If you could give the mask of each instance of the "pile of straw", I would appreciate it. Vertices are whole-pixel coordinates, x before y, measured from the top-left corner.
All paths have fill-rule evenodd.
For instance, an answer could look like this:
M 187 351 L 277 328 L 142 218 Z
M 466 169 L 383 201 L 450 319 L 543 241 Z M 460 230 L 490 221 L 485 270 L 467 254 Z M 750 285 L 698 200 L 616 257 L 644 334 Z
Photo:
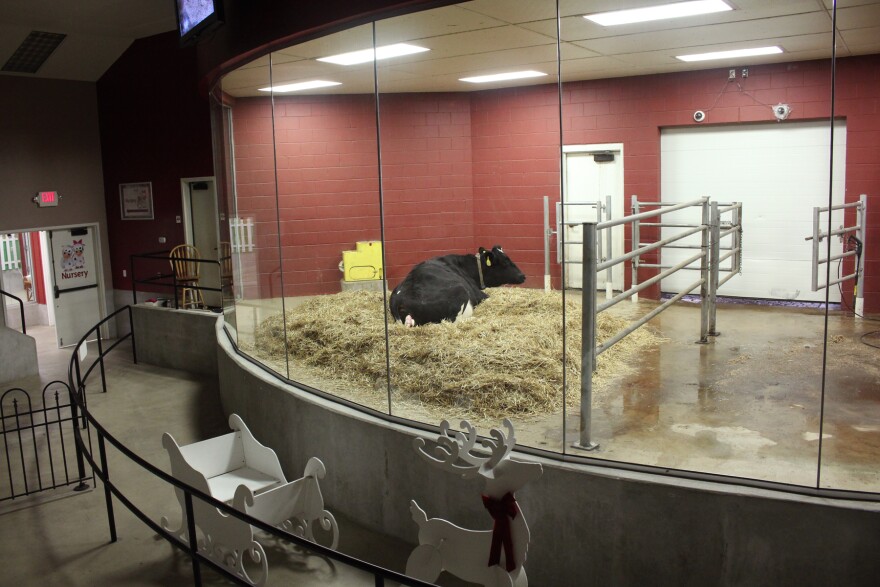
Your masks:
M 436 406 L 461 408 L 478 416 L 496 418 L 511 415 L 535 415 L 560 410 L 562 402 L 562 293 L 522 288 L 496 288 L 488 291 L 490 297 L 477 307 L 472 318 L 455 323 L 432 324 L 411 328 L 392 322 L 388 325 L 392 390 L 396 393 Z M 286 314 L 286 325 L 279 314 L 260 323 L 255 334 L 255 349 L 268 358 L 284 360 L 286 326 L 288 359 L 315 367 L 328 378 L 374 389 L 384 388 L 386 379 L 385 330 L 382 293 L 357 291 L 312 298 Z M 657 344 L 659 337 L 642 327 L 600 355 L 593 385 L 601 391 L 602 382 L 625 369 L 625 360 L 647 345 Z M 569 296 L 566 312 L 567 327 L 566 358 L 570 405 L 578 405 L 580 379 L 581 315 L 578 295 Z M 600 343 L 625 327 L 628 321 L 601 313 L 597 321 L 597 337 Z

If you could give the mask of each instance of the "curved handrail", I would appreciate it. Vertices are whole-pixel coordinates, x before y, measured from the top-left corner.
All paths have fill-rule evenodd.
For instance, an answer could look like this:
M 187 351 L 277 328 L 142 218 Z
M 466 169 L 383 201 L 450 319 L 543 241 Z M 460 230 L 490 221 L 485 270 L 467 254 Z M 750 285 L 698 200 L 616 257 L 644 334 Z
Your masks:
M 10 293 L 0 289 L 0 295 L 5 296 L 12 298 L 18 302 L 20 310 L 21 320 L 22 334 L 26 334 L 25 314 L 24 309 L 24 304 L 21 298 Z
M 111 496 L 115 496 L 126 508 L 171 545 L 185 552 L 192 560 L 195 585 L 201 585 L 199 565 L 205 563 L 235 583 L 246 586 L 251 585 L 201 553 L 196 542 L 192 501 L 194 497 L 262 531 L 338 562 L 372 574 L 378 587 L 387 579 L 411 587 L 429 587 L 434 584 L 421 581 L 334 550 L 303 538 L 259 520 L 184 483 L 141 458 L 106 430 L 88 410 L 85 398 L 85 384 L 95 365 L 101 364 L 102 385 L 106 393 L 106 387 L 103 358 L 123 340 L 130 337 L 134 348 L 134 330 L 131 315 L 131 306 L 124 306 L 98 323 L 82 337 L 75 347 L 68 370 L 71 394 L 71 405 L 82 411 L 83 429 L 93 428 L 98 438 L 99 455 L 97 461 L 91 451 L 91 433 L 88 450 L 78 427 L 73 427 L 78 455 L 88 461 L 95 474 L 104 484 L 111 538 L 114 543 L 117 539 Z M 182 491 L 185 497 L 189 541 L 185 544 L 136 507 L 110 479 L 106 454 L 106 441 L 127 458 L 150 474 Z M 100 342 L 100 326 L 124 311 L 128 312 L 132 330 L 104 351 Z M 83 376 L 79 360 L 79 349 L 95 331 L 99 342 L 99 355 Z

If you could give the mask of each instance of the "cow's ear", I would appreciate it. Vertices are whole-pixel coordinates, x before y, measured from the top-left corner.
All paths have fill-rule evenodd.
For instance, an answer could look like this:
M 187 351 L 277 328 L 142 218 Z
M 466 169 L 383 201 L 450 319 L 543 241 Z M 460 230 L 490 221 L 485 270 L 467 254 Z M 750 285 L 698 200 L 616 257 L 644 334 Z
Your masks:
M 493 257 L 493 251 L 488 251 L 480 247 L 481 255 L 485 260 L 485 263 L 487 267 L 491 266 Z
M 486 249 L 482 247 L 479 247 L 479 254 L 482 255 L 486 252 Z

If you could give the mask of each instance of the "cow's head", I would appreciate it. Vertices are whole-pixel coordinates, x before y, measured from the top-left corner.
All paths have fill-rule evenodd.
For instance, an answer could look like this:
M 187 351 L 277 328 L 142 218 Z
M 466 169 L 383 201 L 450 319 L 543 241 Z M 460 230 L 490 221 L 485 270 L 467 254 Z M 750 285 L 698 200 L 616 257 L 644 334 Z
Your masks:
M 499 245 L 495 245 L 491 250 L 487 250 L 481 247 L 479 250 L 484 282 L 487 287 L 495 287 L 507 284 L 521 284 L 526 280 L 525 276 L 512 260 L 507 256 Z

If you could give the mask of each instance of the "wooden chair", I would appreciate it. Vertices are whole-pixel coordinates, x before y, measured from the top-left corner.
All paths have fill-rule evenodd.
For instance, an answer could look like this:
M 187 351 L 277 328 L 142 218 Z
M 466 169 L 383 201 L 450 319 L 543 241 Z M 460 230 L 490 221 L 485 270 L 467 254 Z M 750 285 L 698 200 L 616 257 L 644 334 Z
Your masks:
M 205 307 L 201 289 L 198 289 L 199 283 L 200 263 L 195 260 L 201 258 L 198 250 L 194 245 L 182 244 L 173 248 L 169 256 L 171 265 L 176 277 L 178 288 L 179 308 L 196 307 Z

